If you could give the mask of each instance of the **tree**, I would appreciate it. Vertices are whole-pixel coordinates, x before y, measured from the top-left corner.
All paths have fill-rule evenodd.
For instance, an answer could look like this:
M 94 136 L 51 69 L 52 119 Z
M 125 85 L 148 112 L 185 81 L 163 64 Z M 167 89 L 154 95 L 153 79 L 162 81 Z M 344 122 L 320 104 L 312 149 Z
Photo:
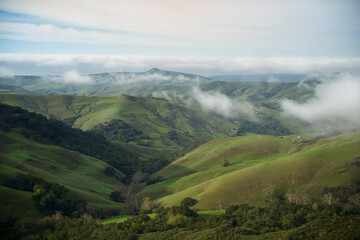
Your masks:
M 103 170 L 103 173 L 107 176 L 114 176 L 115 172 L 115 169 L 109 166 L 107 167 Z
M 130 214 L 134 214 L 134 215 L 138 214 L 140 209 L 140 205 L 139 200 L 135 192 L 131 192 L 128 196 L 125 201 L 125 205 Z
M 189 197 L 188 197 L 183 200 L 182 201 L 180 205 L 185 207 L 189 207 L 193 206 L 199 202 L 195 199 L 193 199 Z
M 125 202 L 125 197 L 123 193 L 119 191 L 114 191 L 110 193 L 110 197 L 113 201 L 120 202 Z
M 152 208 L 153 210 L 154 205 L 151 200 L 150 197 L 145 197 L 143 200 L 143 202 L 141 206 L 141 208 L 142 212 L 147 213 L 151 213 Z

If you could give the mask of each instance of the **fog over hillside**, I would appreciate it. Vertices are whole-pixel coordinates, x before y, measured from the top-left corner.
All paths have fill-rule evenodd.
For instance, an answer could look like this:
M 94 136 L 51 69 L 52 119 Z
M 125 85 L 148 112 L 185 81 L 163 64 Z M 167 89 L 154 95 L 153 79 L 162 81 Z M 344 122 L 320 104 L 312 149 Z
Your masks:
M 290 100 L 284 100 L 281 104 L 284 114 L 292 116 L 313 124 L 315 130 L 327 132 L 332 131 L 346 131 L 360 129 L 360 76 L 346 73 L 329 76 L 323 76 L 319 78 L 319 83 L 315 88 L 315 96 L 311 99 L 304 103 L 296 103 Z

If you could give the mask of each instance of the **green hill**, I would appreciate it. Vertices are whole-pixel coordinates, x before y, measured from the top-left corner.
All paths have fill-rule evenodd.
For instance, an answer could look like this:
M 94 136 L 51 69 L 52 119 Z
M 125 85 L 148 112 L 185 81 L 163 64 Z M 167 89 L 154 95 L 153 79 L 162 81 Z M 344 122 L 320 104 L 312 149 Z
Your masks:
M 138 97 L 133 97 L 124 95 L 116 97 L 90 97 L 58 95 L 39 96 L 29 95 L 12 95 L 2 94 L 0 97 L 0 102 L 6 104 L 14 106 L 19 106 L 30 111 L 34 111 L 50 117 L 54 117 L 82 130 L 91 130 L 95 128 L 99 133 L 106 131 L 110 141 L 111 140 L 117 139 L 116 135 L 121 135 L 130 131 L 130 137 L 123 139 L 123 143 L 131 146 L 135 146 L 140 150 L 146 152 L 160 152 L 189 146 L 194 143 L 219 137 L 225 137 L 234 134 L 235 124 L 226 119 L 178 105 L 172 104 L 165 100 L 161 99 Z M 111 128 L 119 125 L 112 122 L 116 120 L 121 120 L 123 124 L 120 132 Z
M 4 84 L 0 84 L 0 93 L 3 94 L 34 94 L 30 91 L 28 91 L 20 87 L 16 86 L 8 85 Z
M 199 209 L 214 209 L 225 208 L 236 203 L 263 204 L 265 199 L 274 191 L 280 191 L 284 194 L 292 194 L 293 198 L 300 202 L 307 201 L 313 199 L 322 200 L 325 187 L 349 186 L 359 180 L 359 170 L 358 163 L 360 155 L 360 132 L 356 132 L 332 137 L 299 140 L 294 136 L 281 138 L 268 136 L 248 136 L 214 140 L 201 146 L 174 162 L 157 173 L 164 181 L 145 187 L 140 194 L 144 196 L 149 196 L 166 205 L 176 205 L 186 197 L 196 198 L 199 202 L 195 207 Z
M 43 144 L 24 137 L 21 133 L 21 129 L 15 129 L 5 133 L 1 130 L 0 135 L 1 148 L 0 157 L 0 181 L 3 182 L 15 174 L 20 173 L 28 173 L 39 176 L 50 182 L 55 182 L 64 185 L 74 193 L 78 198 L 87 202 L 90 207 L 121 207 L 122 205 L 110 200 L 109 194 L 122 184 L 114 177 L 106 176 L 103 172 L 109 165 L 102 161 L 55 145 Z M 31 193 L 12 189 L 1 186 L 1 205 L 3 213 L 11 211 L 14 214 L 20 215 L 27 212 L 31 215 L 39 215 L 31 203 Z M 123 173 L 117 172 L 120 177 Z

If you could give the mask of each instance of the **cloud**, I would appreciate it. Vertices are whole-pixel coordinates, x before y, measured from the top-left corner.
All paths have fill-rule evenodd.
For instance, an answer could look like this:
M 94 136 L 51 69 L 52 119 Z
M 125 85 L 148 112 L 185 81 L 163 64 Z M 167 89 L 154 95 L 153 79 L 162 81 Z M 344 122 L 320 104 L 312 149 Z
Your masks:
M 9 69 L 6 68 L 2 66 L 0 66 L 0 77 L 14 78 L 12 77 L 14 77 L 14 73 Z
M 76 70 L 71 70 L 66 72 L 61 76 L 47 76 L 43 77 L 43 80 L 45 80 L 64 83 L 67 84 L 82 84 L 93 83 L 93 79 L 91 77 L 87 76 L 83 76 L 79 74 Z
M 269 83 L 276 83 L 280 82 L 280 80 L 272 76 L 266 81 Z
M 63 78 L 64 82 L 67 83 L 89 83 L 94 81 L 88 76 L 81 76 L 76 70 L 72 70 L 64 73 Z
M 86 43 L 104 45 L 110 45 L 114 46 L 123 44 L 132 45 L 155 46 L 205 46 L 212 47 L 208 44 L 198 43 L 193 42 L 189 43 L 182 42 L 175 39 L 170 42 L 168 40 L 156 39 L 152 37 L 141 35 L 136 35 L 129 33 L 110 31 L 88 30 L 84 30 L 72 27 L 65 28 L 56 26 L 52 24 L 38 24 L 24 23 L 0 22 L 0 38 L 26 41 L 45 42 L 83 43 Z
M 332 131 L 348 131 L 360 128 L 360 80 L 359 76 L 348 74 L 338 74 L 338 75 L 324 79 L 322 79 L 320 84 L 316 86 L 314 98 L 310 99 L 308 102 L 300 104 L 289 100 L 284 100 L 281 105 L 285 114 L 295 117 L 312 124 L 319 131 L 323 131 L 327 132 Z
M 271 2 L 265 0 L 253 1 L 246 0 L 242 1 L 227 0 L 217 1 L 200 0 L 196 1 L 182 0 L 174 0 L 170 2 L 166 0 L 145 1 L 141 0 L 126 1 L 104 0 L 99 4 L 97 0 L 74 0 L 70 2 L 59 0 L 1 0 L 0 10 L 34 16 L 43 21 L 50 21 L 80 29 L 99 29 L 103 32 L 118 32 L 129 37 L 141 35 L 137 40 L 149 36 L 148 40 L 154 43 L 160 39 L 166 39 L 170 45 L 176 44 L 177 38 L 183 44 L 206 44 L 213 41 L 219 47 L 229 46 L 240 49 L 240 53 L 247 49 L 256 50 L 261 54 L 265 50 L 293 50 L 298 54 L 304 52 L 304 48 L 312 53 L 321 51 L 326 54 L 328 50 L 354 52 L 353 47 L 357 47 L 358 21 L 358 1 L 334 1 L 322 0 L 316 1 L 306 0 L 302 1 L 282 0 Z M 52 36 L 44 35 L 44 39 Z
M 162 81 L 168 81 L 172 78 L 171 77 L 162 75 L 163 74 L 154 73 L 150 73 L 152 74 L 146 74 L 138 76 L 133 77 L 131 80 L 133 80 L 135 82 L 145 82 Z
M 199 89 L 199 87 L 193 87 L 191 95 L 192 99 L 198 103 L 203 110 L 214 112 L 228 118 L 234 117 L 238 117 L 240 113 L 253 116 L 253 107 L 250 103 L 244 102 L 240 102 L 234 99 L 231 99 L 225 95 L 217 92 L 209 93 L 204 92 Z
M 57 71 L 76 67 L 78 70 L 81 66 L 82 73 L 107 72 L 134 71 L 145 71 L 151 68 L 155 67 L 167 70 L 194 73 L 204 75 L 239 74 L 281 73 L 329 73 L 347 71 L 359 72 L 360 66 L 360 58 L 305 58 L 283 57 L 266 57 L 262 58 L 238 57 L 187 57 L 165 56 L 161 57 L 157 56 L 130 56 L 108 55 L 93 55 L 39 54 L 0 54 L 0 63 L 10 67 L 23 75 L 28 73 L 24 72 L 24 64 L 31 65 L 28 69 L 33 70 L 32 74 L 41 74 L 41 72 L 59 74 Z
M 170 102 L 174 102 L 174 98 L 175 99 L 172 95 L 171 97 L 167 91 L 157 91 L 159 92 L 154 92 L 153 91 L 152 96 L 158 98 L 163 98 Z
M 159 82 L 168 81 L 172 79 L 171 77 L 167 76 L 157 73 L 146 73 L 139 75 L 141 74 L 131 73 L 110 73 L 110 75 L 114 78 L 115 84 L 134 84 L 152 82 Z M 101 80 L 102 79 L 98 80 L 101 81 Z

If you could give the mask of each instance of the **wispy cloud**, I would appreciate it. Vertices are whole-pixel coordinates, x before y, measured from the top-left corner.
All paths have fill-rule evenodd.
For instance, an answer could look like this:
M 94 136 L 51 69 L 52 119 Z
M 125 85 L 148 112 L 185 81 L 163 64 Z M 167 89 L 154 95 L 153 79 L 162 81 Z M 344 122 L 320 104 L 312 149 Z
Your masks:
M 360 80 L 359 76 L 348 74 L 341 74 L 334 77 L 321 79 L 321 84 L 316 86 L 314 98 L 305 103 L 300 104 L 289 100 L 284 100 L 282 103 L 282 108 L 286 114 L 300 119 L 313 124 L 315 130 L 328 132 L 331 131 L 341 131 L 359 129 L 360 127 Z
M 245 55 L 259 56 L 288 55 L 297 56 L 358 56 L 359 52 L 358 41 L 359 32 L 357 23 L 359 19 L 358 14 L 359 5 L 358 1 L 303 0 L 303 1 L 287 0 L 269 1 L 265 0 L 253 1 L 248 0 L 238 1 L 230 0 L 218 1 L 200 0 L 196 1 L 184 0 L 155 0 L 151 1 L 135 0 L 130 1 L 118 0 L 103 0 L 100 5 L 98 0 L 74 0 L 70 1 L 58 0 L 1 0 L 0 10 L 24 15 L 24 20 L 11 23 L 12 17 L 6 17 L 2 26 L 2 37 L 14 39 L 40 41 L 68 41 L 92 43 L 108 43 L 125 44 L 129 43 L 133 46 L 146 45 L 159 46 L 152 54 L 156 54 L 158 50 L 162 50 L 160 55 L 169 53 L 168 49 L 161 48 L 161 46 L 172 46 L 172 51 L 176 51 L 177 46 L 190 46 L 202 49 L 206 46 L 214 54 L 224 56 Z M 194 55 L 194 49 L 189 48 L 181 54 L 188 55 Z M 200 51 L 199 56 L 203 56 L 209 51 Z M 36 18 L 33 22 L 27 20 L 32 19 L 25 16 Z M 91 49 L 86 53 L 92 53 Z M 61 46 L 66 48 L 65 44 Z
M 123 44 L 130 45 L 157 46 L 172 46 L 215 47 L 214 45 L 195 41 L 191 42 L 182 42 L 175 39 L 170 41 L 167 39 L 160 39 L 145 35 L 136 35 L 136 34 L 112 31 L 86 30 L 80 29 L 73 27 L 68 28 L 60 27 L 50 24 L 36 24 L 24 23 L 0 22 L 0 38 L 28 41 L 43 42 L 53 42 L 76 43 L 85 43 L 103 45 L 109 44 L 114 46 Z

